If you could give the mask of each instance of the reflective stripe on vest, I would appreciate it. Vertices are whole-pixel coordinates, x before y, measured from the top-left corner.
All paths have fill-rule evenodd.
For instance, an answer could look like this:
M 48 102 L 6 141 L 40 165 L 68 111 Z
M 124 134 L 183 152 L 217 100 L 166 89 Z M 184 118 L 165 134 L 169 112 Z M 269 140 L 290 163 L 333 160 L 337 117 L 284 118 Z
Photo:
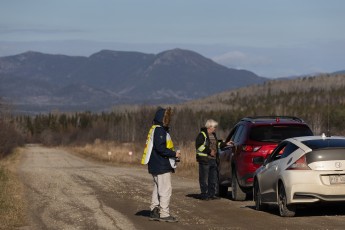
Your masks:
M 147 164 L 151 155 L 152 150 L 153 146 L 153 138 L 154 132 L 156 127 L 161 127 L 158 125 L 153 125 L 150 129 L 148 133 L 146 142 L 142 158 L 141 163 L 142 164 Z
M 204 151 L 206 147 L 206 142 L 207 136 L 205 132 L 203 131 L 200 132 L 203 134 L 203 135 L 205 139 L 204 143 L 197 149 L 197 153 L 196 154 L 200 156 L 208 156 L 208 154 L 202 153 L 203 149 Z
M 169 150 L 176 151 L 174 149 L 174 145 L 170 135 L 171 134 L 167 133 L 166 140 L 166 148 L 171 149 Z

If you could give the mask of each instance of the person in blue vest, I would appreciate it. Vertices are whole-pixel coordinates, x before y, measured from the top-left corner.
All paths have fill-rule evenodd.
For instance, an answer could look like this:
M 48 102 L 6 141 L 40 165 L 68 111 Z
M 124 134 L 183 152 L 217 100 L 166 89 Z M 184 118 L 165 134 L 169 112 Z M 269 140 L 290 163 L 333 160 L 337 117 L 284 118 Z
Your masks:
M 171 178 L 171 173 L 174 172 L 174 166 L 172 163 L 171 159 L 179 158 L 181 154 L 180 151 L 174 151 L 173 144 L 169 132 L 169 127 L 171 116 L 171 109 L 170 107 L 166 109 L 160 108 L 156 111 L 153 123 L 154 132 L 153 137 L 152 149 L 148 164 L 148 172 L 152 175 L 154 184 L 150 209 L 151 211 L 150 216 L 150 220 L 154 220 L 168 222 L 177 222 L 176 218 L 170 215 L 169 204 L 172 193 Z
M 218 123 L 212 119 L 208 119 L 205 124 L 205 127 L 201 128 L 201 132 L 197 135 L 195 143 L 196 151 L 196 158 L 199 165 L 199 183 L 201 192 L 200 199 L 204 200 L 217 199 L 221 198 L 216 194 L 218 183 L 218 169 L 217 165 L 218 151 L 219 148 L 222 148 L 230 143 L 219 142 L 215 133 Z

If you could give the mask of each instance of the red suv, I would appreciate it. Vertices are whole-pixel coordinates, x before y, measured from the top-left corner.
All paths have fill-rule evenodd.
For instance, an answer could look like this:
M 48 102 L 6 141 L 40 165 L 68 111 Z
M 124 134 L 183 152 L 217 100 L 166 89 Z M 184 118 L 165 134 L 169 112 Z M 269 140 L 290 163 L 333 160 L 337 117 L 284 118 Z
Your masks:
M 282 140 L 292 137 L 303 136 L 312 136 L 313 134 L 311 130 L 303 120 L 296 117 L 284 116 L 267 116 L 263 117 L 247 117 L 240 120 L 231 131 L 226 140 L 227 142 L 232 141 L 233 145 L 226 149 L 222 149 L 219 154 L 219 196 L 226 196 L 229 187 L 232 187 L 232 200 L 245 200 L 247 194 L 252 194 L 253 180 L 253 175 L 257 168 L 261 166 L 264 160 Z

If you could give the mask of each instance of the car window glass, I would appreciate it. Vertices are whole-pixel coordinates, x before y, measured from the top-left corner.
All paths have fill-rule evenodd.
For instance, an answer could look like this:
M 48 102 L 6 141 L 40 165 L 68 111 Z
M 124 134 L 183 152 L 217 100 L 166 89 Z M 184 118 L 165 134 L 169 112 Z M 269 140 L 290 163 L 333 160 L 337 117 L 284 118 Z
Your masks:
M 270 161 L 274 161 L 281 158 L 281 154 L 282 155 L 287 144 L 287 142 L 284 142 L 282 143 L 278 146 L 277 147 L 272 153 L 270 159 Z
M 295 145 L 291 143 L 289 143 L 285 148 L 281 157 L 282 158 L 284 158 L 288 156 L 293 152 L 299 148 Z
M 314 140 L 310 140 L 304 141 L 301 142 L 310 148 L 314 150 L 316 149 L 329 148 L 344 148 L 345 146 L 345 140 L 343 139 L 318 139 Z
M 235 143 L 239 142 L 241 135 L 243 131 L 243 125 L 241 125 L 241 127 L 240 125 L 238 129 L 237 129 L 235 134 L 233 140 Z
M 261 125 L 253 127 L 252 128 L 249 137 L 252 140 L 266 142 L 279 142 L 283 140 L 291 137 L 306 136 L 312 135 L 312 133 L 308 126 L 302 125 L 284 125 L 280 124 L 282 125 Z
M 234 127 L 230 132 L 226 139 L 226 143 L 227 142 L 231 140 L 233 140 L 234 134 L 238 128 L 238 126 L 236 127 Z

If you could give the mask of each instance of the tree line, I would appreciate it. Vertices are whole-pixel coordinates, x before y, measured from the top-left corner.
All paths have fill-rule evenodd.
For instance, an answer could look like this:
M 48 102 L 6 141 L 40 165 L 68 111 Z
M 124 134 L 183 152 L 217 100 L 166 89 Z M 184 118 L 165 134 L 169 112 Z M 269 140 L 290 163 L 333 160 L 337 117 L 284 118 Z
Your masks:
M 111 112 L 105 113 L 78 112 L 69 114 L 56 112 L 54 113 L 42 114 L 34 116 L 19 116 L 13 117 L 13 123 L 17 124 L 25 138 L 29 142 L 40 142 L 49 145 L 58 145 L 81 144 L 90 143 L 97 139 L 104 140 L 122 142 L 145 142 L 149 128 L 151 127 L 154 115 L 158 107 L 154 106 L 143 106 L 135 110 L 115 110 Z M 236 118 L 232 119 L 228 114 L 210 111 L 200 112 L 195 112 L 187 108 L 183 109 L 179 109 L 173 108 L 173 115 L 171 123 L 171 132 L 177 142 L 191 141 L 199 131 L 200 127 L 204 124 L 205 120 L 212 117 L 220 122 L 220 126 L 223 130 L 227 130 L 234 122 Z
M 211 118 L 219 122 L 218 136 L 224 139 L 234 125 L 242 118 L 247 116 L 282 115 L 299 117 L 306 121 L 316 135 L 329 131 L 333 135 L 345 135 L 345 75 L 339 76 L 328 76 L 308 77 L 292 80 L 274 80 L 261 85 L 247 87 L 240 89 L 222 93 L 207 98 L 178 105 L 171 105 L 173 112 L 170 131 L 174 140 L 178 143 L 193 141 L 206 120 Z M 93 143 L 96 139 L 123 142 L 138 143 L 144 145 L 148 131 L 151 125 L 157 106 L 122 106 L 113 108 L 111 112 L 94 113 L 90 112 L 81 112 L 69 113 L 55 112 L 33 116 L 26 115 L 10 116 L 1 116 L 0 124 L 2 144 L 4 139 L 13 140 L 13 135 L 19 135 L 27 142 L 38 142 L 49 145 L 63 145 Z

